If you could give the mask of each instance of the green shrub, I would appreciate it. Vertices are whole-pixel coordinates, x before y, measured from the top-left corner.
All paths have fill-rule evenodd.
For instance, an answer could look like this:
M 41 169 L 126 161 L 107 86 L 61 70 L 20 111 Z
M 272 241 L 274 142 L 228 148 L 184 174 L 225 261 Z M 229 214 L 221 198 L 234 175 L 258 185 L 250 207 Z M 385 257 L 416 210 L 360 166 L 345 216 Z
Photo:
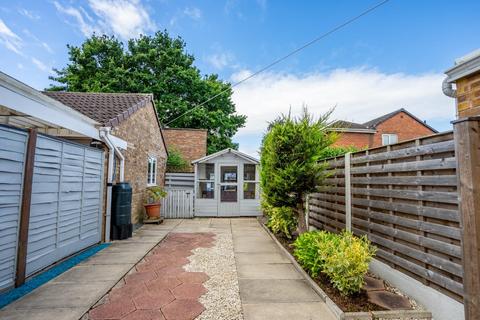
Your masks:
M 289 207 L 294 208 L 294 212 L 297 218 L 299 232 L 302 233 L 306 231 L 304 203 L 307 194 L 316 191 L 318 186 L 323 184 L 326 176 L 326 164 L 319 162 L 321 151 L 334 142 L 335 134 L 328 130 L 330 111 L 316 119 L 304 108 L 303 113 L 298 117 L 294 117 L 289 114 L 281 117 L 271 123 L 267 132 L 263 138 L 261 149 L 261 166 L 260 178 L 262 197 L 275 207 Z
M 167 172 L 182 172 L 189 171 L 190 167 L 188 161 L 184 159 L 181 153 L 177 150 L 172 148 L 172 149 L 168 151 L 168 155 L 166 168 Z
M 275 233 L 280 233 L 284 235 L 288 238 L 291 238 L 291 233 L 295 230 L 297 223 L 296 218 L 293 212 L 292 208 L 286 207 L 271 207 L 268 218 L 267 227 Z
M 338 289 L 342 295 L 349 295 L 360 291 L 363 285 L 364 276 L 368 270 L 369 264 L 376 250 L 370 243 L 366 237 L 355 237 L 351 232 L 344 232 L 341 234 L 335 234 L 324 231 L 315 231 L 301 234 L 294 243 L 294 255 L 302 266 L 315 278 L 321 272 L 327 276 L 334 287 Z
M 358 148 L 352 145 L 353 146 L 331 146 L 324 148 L 319 159 L 326 159 L 341 156 L 349 152 L 356 152 L 362 150 Z
M 270 216 L 272 211 L 274 208 L 273 206 L 266 201 L 266 199 L 262 198 L 260 204 L 263 214 L 267 217 L 269 217 Z

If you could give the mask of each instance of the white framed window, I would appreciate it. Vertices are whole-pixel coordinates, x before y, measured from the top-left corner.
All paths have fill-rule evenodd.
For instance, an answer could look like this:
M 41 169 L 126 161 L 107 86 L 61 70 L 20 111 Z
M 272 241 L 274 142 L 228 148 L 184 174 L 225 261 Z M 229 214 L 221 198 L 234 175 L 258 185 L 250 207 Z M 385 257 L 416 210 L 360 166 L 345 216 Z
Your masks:
M 394 144 L 398 142 L 398 138 L 397 134 L 382 134 L 382 145 L 389 145 Z
M 256 179 L 256 165 L 254 164 L 244 164 L 244 168 L 243 173 L 244 173 L 243 186 L 243 199 L 246 200 L 253 199 L 258 199 L 258 182 Z
M 157 176 L 157 158 L 152 156 L 150 156 L 148 157 L 147 176 L 147 184 L 148 186 L 152 186 L 156 185 L 157 181 L 156 182 Z

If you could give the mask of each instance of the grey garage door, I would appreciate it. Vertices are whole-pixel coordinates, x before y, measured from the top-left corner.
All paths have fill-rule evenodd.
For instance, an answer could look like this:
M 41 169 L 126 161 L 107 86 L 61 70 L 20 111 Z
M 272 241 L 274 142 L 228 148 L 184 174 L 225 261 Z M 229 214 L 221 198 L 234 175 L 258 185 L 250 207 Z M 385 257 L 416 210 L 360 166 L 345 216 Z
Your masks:
M 68 256 L 101 241 L 104 154 L 102 151 L 61 139 L 39 134 L 37 140 L 35 154 L 28 236 L 26 274 L 30 275 Z M 16 263 L 21 205 L 25 165 L 26 147 L 28 136 L 27 132 L 9 127 L 0 126 L 0 289 L 11 287 L 15 281 Z
M 26 132 L 5 127 L 0 126 L 0 289 L 13 286 L 15 279 L 16 262 L 18 235 L 18 230 L 22 193 L 23 175 L 27 136 Z
M 36 148 L 33 179 L 28 245 L 27 250 L 27 276 L 55 262 L 80 250 L 97 243 L 101 240 L 102 210 L 103 152 L 96 149 L 43 135 L 39 135 Z

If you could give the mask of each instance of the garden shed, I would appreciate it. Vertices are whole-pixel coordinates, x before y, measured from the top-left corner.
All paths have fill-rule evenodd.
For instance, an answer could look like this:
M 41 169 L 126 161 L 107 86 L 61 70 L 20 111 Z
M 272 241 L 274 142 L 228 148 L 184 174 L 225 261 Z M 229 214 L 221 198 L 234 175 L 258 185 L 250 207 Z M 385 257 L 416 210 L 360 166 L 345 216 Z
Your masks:
M 195 212 L 195 216 L 216 216 L 221 217 L 244 216 L 261 216 L 260 203 L 259 176 L 259 161 L 253 157 L 233 149 L 229 148 L 193 161 L 194 168 L 195 182 L 194 186 L 195 200 L 194 208 Z

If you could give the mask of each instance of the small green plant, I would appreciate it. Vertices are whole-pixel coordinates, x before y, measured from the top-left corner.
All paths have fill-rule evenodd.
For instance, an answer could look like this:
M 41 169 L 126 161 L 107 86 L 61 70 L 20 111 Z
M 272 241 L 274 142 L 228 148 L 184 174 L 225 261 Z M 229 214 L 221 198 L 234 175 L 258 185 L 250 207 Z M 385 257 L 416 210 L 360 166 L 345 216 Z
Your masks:
M 294 213 L 292 208 L 288 207 L 272 207 L 269 211 L 269 216 L 267 224 L 267 227 L 275 233 L 280 233 L 290 239 L 293 231 L 296 229 L 297 224 L 296 217 Z
M 270 204 L 263 198 L 262 197 L 260 204 L 263 213 L 266 217 L 270 217 L 272 210 L 275 208 Z
M 150 204 L 157 203 L 163 198 L 166 197 L 167 193 L 162 187 L 158 186 L 151 186 L 153 187 L 148 187 L 146 190 L 146 197 L 145 195 L 146 200 L 146 204 Z
M 167 168 L 166 168 L 168 172 L 182 172 L 189 171 L 190 167 L 187 160 L 184 159 L 182 154 L 176 149 L 172 148 L 172 149 L 168 151 L 167 166 Z
M 363 285 L 364 276 L 368 270 L 369 264 L 376 250 L 365 236 L 361 237 L 356 237 L 350 232 L 344 232 L 341 234 L 336 234 L 324 231 L 312 231 L 300 235 L 294 243 L 294 255 L 299 262 L 309 273 L 312 277 L 316 277 L 320 272 L 326 275 L 329 279 L 333 286 L 339 290 L 341 294 L 348 295 L 359 292 Z

